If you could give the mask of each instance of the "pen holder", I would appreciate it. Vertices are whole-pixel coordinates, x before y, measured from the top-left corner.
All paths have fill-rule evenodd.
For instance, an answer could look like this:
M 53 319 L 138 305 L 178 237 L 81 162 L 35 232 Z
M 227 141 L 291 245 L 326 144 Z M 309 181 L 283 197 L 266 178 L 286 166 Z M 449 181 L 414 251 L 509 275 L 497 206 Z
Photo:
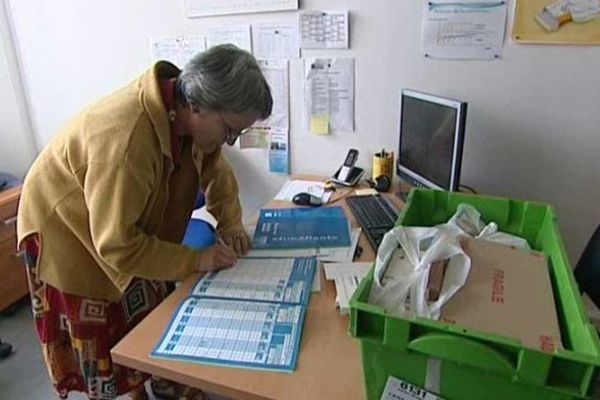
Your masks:
M 394 153 L 390 152 L 388 153 L 377 153 L 373 156 L 372 177 L 373 181 L 380 176 L 384 175 L 388 177 L 391 181 L 393 177 Z

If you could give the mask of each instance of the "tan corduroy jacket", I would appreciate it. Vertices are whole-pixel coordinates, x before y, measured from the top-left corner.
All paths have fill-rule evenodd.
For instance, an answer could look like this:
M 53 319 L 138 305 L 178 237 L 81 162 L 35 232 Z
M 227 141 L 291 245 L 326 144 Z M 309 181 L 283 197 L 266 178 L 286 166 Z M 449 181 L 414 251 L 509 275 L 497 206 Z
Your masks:
M 159 79 L 177 76 L 178 68 L 166 62 L 159 62 L 133 82 L 85 109 L 66 126 L 41 153 L 26 176 L 19 205 L 17 226 L 19 245 L 31 234 L 37 233 L 41 241 L 38 268 L 39 279 L 70 294 L 114 301 L 119 299 L 133 277 L 168 280 L 180 280 L 195 270 L 206 255 L 175 243 L 160 239 L 158 233 L 162 225 L 170 223 L 163 220 L 169 199 L 169 179 L 174 170 L 171 152 L 169 120 L 161 97 Z M 241 209 L 238 197 L 238 188 L 233 172 L 219 150 L 211 154 L 204 154 L 194 148 L 190 152 L 190 165 L 195 166 L 194 177 L 205 192 L 209 211 L 218 219 L 220 231 L 241 228 Z M 183 214 L 190 216 L 193 198 L 184 205 Z

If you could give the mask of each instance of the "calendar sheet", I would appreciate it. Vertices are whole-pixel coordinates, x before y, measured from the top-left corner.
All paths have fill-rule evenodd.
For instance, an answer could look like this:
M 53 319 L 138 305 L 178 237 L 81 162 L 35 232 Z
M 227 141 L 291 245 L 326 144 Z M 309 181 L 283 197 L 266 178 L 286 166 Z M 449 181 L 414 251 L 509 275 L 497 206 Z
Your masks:
M 151 355 L 155 357 L 227 366 L 292 372 L 296 366 L 304 318 L 316 269 L 316 260 L 309 258 L 290 259 L 241 259 L 233 268 L 206 275 L 195 285 L 190 296 L 181 304 Z
M 300 14 L 300 25 L 301 47 L 305 49 L 324 49 L 328 48 L 335 49 L 348 49 L 349 45 L 349 36 L 348 11 L 302 11 Z

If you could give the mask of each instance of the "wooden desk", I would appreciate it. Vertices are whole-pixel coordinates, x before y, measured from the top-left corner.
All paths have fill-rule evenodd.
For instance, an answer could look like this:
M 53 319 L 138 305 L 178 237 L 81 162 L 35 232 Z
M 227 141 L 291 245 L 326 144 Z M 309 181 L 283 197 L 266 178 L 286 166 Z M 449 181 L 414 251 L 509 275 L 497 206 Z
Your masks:
M 179 304 L 189 293 L 192 286 L 198 280 L 199 274 L 190 277 L 146 318 L 112 349 L 111 354 L 115 363 L 123 365 L 191 386 L 200 388 L 208 392 L 236 399 L 292 399 L 296 400 L 333 399 L 364 399 L 365 393 L 358 342 L 347 334 L 349 320 L 347 316 L 341 316 L 335 306 L 335 287 L 332 281 L 326 281 L 322 275 L 322 292 L 312 294 L 305 320 L 297 368 L 292 374 L 220 367 L 151 358 L 149 354 L 156 344 Z M 375 254 L 365 237 L 361 234 L 360 243 L 364 250 L 361 257 L 363 261 L 374 260 Z M 291 203 L 271 201 L 267 207 L 289 207 Z M 355 223 L 343 200 L 334 204 L 344 207 L 348 217 Z

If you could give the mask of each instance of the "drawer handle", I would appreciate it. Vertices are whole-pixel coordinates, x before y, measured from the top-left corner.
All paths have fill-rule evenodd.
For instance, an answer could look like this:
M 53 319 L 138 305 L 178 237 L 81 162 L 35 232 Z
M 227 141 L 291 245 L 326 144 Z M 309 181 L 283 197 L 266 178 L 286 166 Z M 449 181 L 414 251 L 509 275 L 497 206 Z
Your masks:
M 21 258 L 24 259 L 25 257 L 25 250 L 22 250 L 18 252 L 13 255 L 13 257 L 17 258 Z
M 15 224 L 17 221 L 17 216 L 16 216 L 9 218 L 3 221 L 3 225 L 6 226 Z

